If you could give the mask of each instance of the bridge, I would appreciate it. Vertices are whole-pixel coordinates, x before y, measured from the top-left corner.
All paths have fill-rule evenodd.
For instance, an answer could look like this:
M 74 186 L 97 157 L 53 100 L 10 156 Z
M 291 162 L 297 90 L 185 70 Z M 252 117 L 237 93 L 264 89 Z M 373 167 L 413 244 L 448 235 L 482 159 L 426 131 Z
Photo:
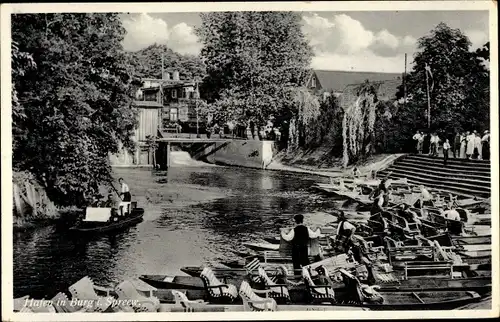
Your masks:
M 239 140 L 247 140 L 240 138 L 222 138 L 218 137 L 214 138 L 207 138 L 206 136 L 198 138 L 189 136 L 181 135 L 180 137 L 174 136 L 169 136 L 156 139 L 158 146 L 156 152 L 156 166 L 166 169 L 170 168 L 171 156 L 171 146 L 175 144 L 200 144 L 201 146 L 196 149 L 199 154 L 206 149 L 210 145 L 218 145 L 209 153 L 214 153 L 228 144 L 228 142 Z

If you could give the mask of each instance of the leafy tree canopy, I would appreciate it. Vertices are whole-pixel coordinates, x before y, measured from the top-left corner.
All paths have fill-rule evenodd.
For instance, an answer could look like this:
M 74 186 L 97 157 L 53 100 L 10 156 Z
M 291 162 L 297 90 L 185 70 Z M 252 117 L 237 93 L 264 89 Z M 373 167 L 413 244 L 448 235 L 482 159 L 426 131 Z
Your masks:
M 121 44 L 125 31 L 117 14 L 87 14 L 18 14 L 12 16 L 12 37 L 17 46 L 13 48 L 13 87 L 17 93 L 18 117 L 14 113 L 14 139 L 13 164 L 19 170 L 30 170 L 46 188 L 50 198 L 59 205 L 73 205 L 81 203 L 85 192 L 99 184 L 112 180 L 108 154 L 117 152 L 121 143 L 132 150 L 134 144 L 131 138 L 137 123 L 136 112 L 131 106 L 132 98 L 138 84 L 131 76 Z
M 430 97 L 431 111 L 431 130 L 436 131 L 449 135 L 456 130 L 481 130 L 489 127 L 489 72 L 480 59 L 489 56 L 488 50 L 470 51 L 471 42 L 460 30 L 450 28 L 445 23 L 441 23 L 428 34 L 418 40 L 418 51 L 414 57 L 413 69 L 407 78 L 407 93 L 409 101 L 402 113 L 403 127 L 410 133 L 418 129 L 427 128 L 426 63 L 430 68 L 433 77 L 429 76 Z
M 201 55 L 207 67 L 207 75 L 202 90 L 208 103 L 216 105 L 222 120 L 234 120 L 244 122 L 252 119 L 261 124 L 270 117 L 282 115 L 289 104 L 285 100 L 288 95 L 285 89 L 298 86 L 304 82 L 311 57 L 311 50 L 301 30 L 301 15 L 291 12 L 218 12 L 201 14 L 202 24 L 197 33 L 203 45 Z
M 205 75 L 205 66 L 199 57 L 179 54 L 174 52 L 165 45 L 154 44 L 135 52 L 128 52 L 127 54 L 129 62 L 134 68 L 135 75 L 142 78 L 161 78 L 162 62 L 162 53 L 163 55 L 164 66 L 165 70 L 177 70 L 180 74 L 180 79 L 190 79 L 197 78 L 202 79 Z

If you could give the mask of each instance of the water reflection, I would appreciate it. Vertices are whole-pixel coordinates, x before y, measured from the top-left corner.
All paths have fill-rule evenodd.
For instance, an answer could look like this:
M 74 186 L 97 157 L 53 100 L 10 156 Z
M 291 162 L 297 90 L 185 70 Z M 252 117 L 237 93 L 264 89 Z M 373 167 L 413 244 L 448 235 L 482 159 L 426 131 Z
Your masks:
M 313 183 L 324 179 L 311 176 L 245 169 L 218 167 L 197 168 L 187 167 L 154 172 L 148 169 L 117 169 L 117 174 L 125 179 L 133 190 L 134 197 L 146 211 L 144 221 L 136 226 L 118 233 L 81 238 L 71 234 L 66 230 L 52 226 L 14 235 L 14 295 L 50 298 L 85 275 L 90 275 L 99 285 L 108 286 L 127 278 L 133 278 L 143 274 L 181 274 L 179 267 L 210 263 L 234 257 L 233 252 L 242 249 L 241 242 L 255 241 L 262 237 L 276 235 L 280 227 L 291 226 L 293 214 L 320 211 L 334 207 L 334 200 L 310 194 L 307 189 Z M 184 204 L 177 202 L 181 197 L 201 202 Z M 219 194 L 223 191 L 222 198 L 214 199 L 212 194 Z

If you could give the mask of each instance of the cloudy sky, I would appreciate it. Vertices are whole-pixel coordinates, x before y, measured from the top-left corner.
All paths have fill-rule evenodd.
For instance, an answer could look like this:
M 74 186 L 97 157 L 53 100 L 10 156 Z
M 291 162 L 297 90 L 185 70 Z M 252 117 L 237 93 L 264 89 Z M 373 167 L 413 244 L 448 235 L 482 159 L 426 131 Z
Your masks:
M 361 12 L 302 12 L 303 31 L 315 50 L 311 67 L 319 69 L 393 72 L 402 72 L 404 68 L 404 53 L 408 53 L 408 69 L 416 48 L 416 40 L 425 35 L 440 22 L 444 22 L 453 28 L 458 28 L 468 36 L 474 49 L 480 46 L 489 40 L 487 11 L 425 11 L 399 12 L 379 11 Z M 197 13 L 135 13 L 122 15 L 122 20 L 127 32 L 123 45 L 126 50 L 138 50 L 154 43 L 165 44 L 175 51 L 184 54 L 198 54 L 201 48 L 193 29 L 200 25 L 201 21 Z

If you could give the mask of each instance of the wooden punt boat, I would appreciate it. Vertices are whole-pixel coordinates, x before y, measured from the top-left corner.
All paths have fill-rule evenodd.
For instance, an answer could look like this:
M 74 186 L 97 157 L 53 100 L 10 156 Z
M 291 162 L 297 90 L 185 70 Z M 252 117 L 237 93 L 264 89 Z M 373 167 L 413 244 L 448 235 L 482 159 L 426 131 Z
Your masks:
M 222 304 L 207 304 L 193 308 L 187 309 L 177 304 L 161 304 L 159 312 L 240 312 L 245 311 L 244 304 L 230 304 L 226 305 Z M 312 305 L 302 304 L 304 305 L 296 304 L 281 304 L 277 306 L 276 311 L 287 311 L 285 312 L 294 311 L 364 311 L 369 309 L 363 307 L 323 304 Z
M 99 233 L 119 230 L 139 223 L 143 220 L 144 210 L 143 208 L 137 208 L 135 202 L 122 202 L 123 207 L 121 210 L 123 214 L 122 216 L 111 216 L 111 208 L 101 208 L 87 207 L 85 217 L 68 230 L 80 233 Z
M 252 250 L 257 251 L 275 251 L 279 250 L 279 245 L 275 244 L 267 243 L 243 243 L 244 246 Z
M 486 244 L 491 245 L 491 234 L 487 235 L 479 235 L 475 236 L 473 235 L 463 236 L 457 235 L 453 235 L 446 233 L 436 235 L 427 237 L 427 239 L 434 241 L 435 240 L 439 242 L 443 246 L 469 245 L 477 245 Z
M 332 305 L 328 304 L 311 305 L 308 301 L 308 292 L 304 284 L 289 289 L 291 304 L 277 304 L 285 309 L 296 310 L 292 307 L 298 307 L 302 310 L 325 310 L 329 307 L 333 309 L 337 307 L 342 308 L 349 307 L 368 308 L 374 310 L 416 310 L 451 309 L 479 300 L 480 296 L 477 292 L 460 289 L 460 285 L 449 290 L 445 290 L 441 288 L 437 288 L 426 290 L 417 287 L 409 288 L 405 291 L 398 290 L 388 287 L 384 290 L 377 290 L 385 300 L 380 304 L 341 304 L 347 293 L 344 283 L 340 283 L 334 287 L 335 293 L 338 298 L 339 304 Z M 207 295 L 206 290 L 178 289 L 177 290 L 184 291 L 188 299 L 193 300 L 207 299 Z M 158 289 L 157 295 L 162 303 L 172 303 L 174 300 L 168 289 Z M 235 304 L 222 305 L 223 307 L 230 306 L 236 310 L 241 304 L 240 299 L 236 299 Z M 238 288 L 242 281 L 230 283 Z M 200 277 L 197 282 L 203 284 Z
M 387 283 L 379 283 L 380 288 L 379 293 L 402 292 L 412 292 L 451 291 L 464 291 L 462 290 L 474 291 L 481 295 L 490 293 L 492 288 L 492 280 L 491 276 L 476 276 L 478 277 L 455 278 L 446 278 L 414 277 L 409 278 Z M 183 290 L 188 294 L 190 299 L 205 298 L 204 284 L 200 277 L 186 276 L 152 275 L 141 275 L 140 279 L 160 290 Z M 291 293 L 300 292 L 304 293 L 306 290 L 304 284 L 289 287 Z M 238 285 L 247 277 L 242 275 L 228 280 L 228 282 L 234 285 Z M 161 297 L 164 302 L 168 302 L 174 299 L 168 292 L 159 292 L 163 294 Z M 331 286 L 336 291 L 341 290 L 346 287 L 343 283 L 338 282 Z M 307 294 L 295 294 L 293 299 L 298 299 L 305 298 Z M 289 279 L 299 282 L 302 276 L 293 276 Z

